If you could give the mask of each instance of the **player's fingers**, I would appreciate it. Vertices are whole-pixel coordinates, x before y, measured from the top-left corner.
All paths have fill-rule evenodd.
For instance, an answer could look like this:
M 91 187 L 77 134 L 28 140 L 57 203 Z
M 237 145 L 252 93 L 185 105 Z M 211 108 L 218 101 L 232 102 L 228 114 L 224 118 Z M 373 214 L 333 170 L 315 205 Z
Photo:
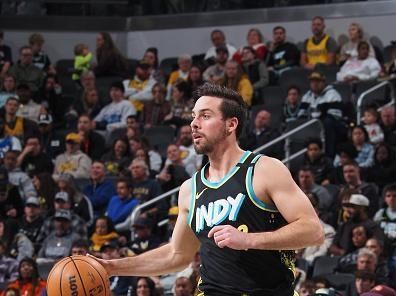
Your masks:
M 216 226 L 211 229 L 208 234 L 208 236 L 209 238 L 213 236 L 216 232 L 220 231 L 225 228 L 226 225 L 218 225 L 220 226 Z

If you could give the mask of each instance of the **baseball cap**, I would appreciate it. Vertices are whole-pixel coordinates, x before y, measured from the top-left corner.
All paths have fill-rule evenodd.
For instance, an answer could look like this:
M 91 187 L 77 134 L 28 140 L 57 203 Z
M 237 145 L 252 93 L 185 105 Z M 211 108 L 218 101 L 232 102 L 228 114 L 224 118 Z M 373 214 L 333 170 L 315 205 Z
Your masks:
M 44 125 L 51 124 L 53 121 L 52 116 L 49 114 L 48 114 L 43 113 L 39 115 L 38 122 L 39 125 Z
M 220 46 L 218 47 L 217 47 L 215 51 L 217 52 L 215 53 L 224 53 L 229 54 L 228 50 L 226 46 Z
M 55 201 L 57 200 L 61 200 L 65 202 L 69 202 L 69 196 L 67 192 L 65 192 L 61 191 L 61 192 L 56 193 L 55 198 L 54 197 Z
M 136 65 L 136 67 L 142 68 L 144 69 L 148 69 L 150 68 L 150 64 L 143 60 L 139 61 Z
M 309 77 L 309 80 L 320 80 L 325 81 L 325 76 L 319 72 L 315 71 L 311 73 Z
M 153 226 L 153 223 L 151 219 L 147 218 L 139 217 L 141 218 L 139 218 L 133 223 L 133 227 L 137 227 L 150 228 Z
M 79 134 L 75 133 L 70 133 L 68 134 L 67 134 L 66 138 L 66 142 L 82 143 L 81 142 L 81 138 Z
M 119 247 L 119 245 L 117 239 L 113 239 L 108 241 L 107 241 L 101 246 L 100 251 L 101 252 L 103 252 L 107 249 L 105 248 L 111 248 L 115 249 Z
M 27 206 L 30 205 L 38 206 L 40 205 L 39 201 L 37 197 L 29 197 L 26 201 L 25 205 Z
M 335 290 L 331 288 L 321 288 L 317 290 L 316 290 L 314 294 L 314 296 L 336 296 Z
M 110 89 L 113 88 L 119 89 L 120 90 L 124 93 L 125 92 L 125 88 L 122 81 L 116 81 L 112 83 L 110 87 Z
M 368 198 L 361 194 L 352 194 L 348 202 L 345 202 L 344 205 L 351 205 L 364 206 L 368 207 L 370 203 L 368 199 Z
M 70 221 L 72 220 L 71 218 L 71 214 L 70 210 L 60 209 L 56 211 L 54 217 L 56 219 L 61 219 Z

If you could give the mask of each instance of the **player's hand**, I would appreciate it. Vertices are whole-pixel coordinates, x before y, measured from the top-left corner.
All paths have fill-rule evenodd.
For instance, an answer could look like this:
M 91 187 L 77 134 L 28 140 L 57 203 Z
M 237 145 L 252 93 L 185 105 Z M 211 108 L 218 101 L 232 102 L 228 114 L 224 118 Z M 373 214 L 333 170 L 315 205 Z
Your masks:
M 95 260 L 103 266 L 110 277 L 112 274 L 112 272 L 110 266 L 110 261 L 108 260 L 101 259 L 92 255 L 88 253 L 89 254 L 85 255 Z
M 237 250 L 248 250 L 248 234 L 238 230 L 234 227 L 230 225 L 219 225 L 221 226 L 216 226 L 212 228 L 208 234 L 209 238 L 213 237 L 215 242 L 218 247 L 222 248 L 226 247 Z

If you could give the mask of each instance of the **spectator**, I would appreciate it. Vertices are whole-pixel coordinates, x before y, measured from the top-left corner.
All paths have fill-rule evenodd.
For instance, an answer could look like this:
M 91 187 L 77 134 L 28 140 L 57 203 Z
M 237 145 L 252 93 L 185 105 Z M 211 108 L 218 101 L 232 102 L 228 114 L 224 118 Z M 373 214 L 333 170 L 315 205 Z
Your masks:
M 18 269 L 18 278 L 14 281 L 10 282 L 7 287 L 7 290 L 11 288 L 16 290 L 20 295 L 39 296 L 45 293 L 46 288 L 46 284 L 45 280 L 41 279 L 39 275 L 37 264 L 33 259 L 29 258 L 25 258 L 20 261 Z
M 80 255 L 85 256 L 88 254 L 89 250 L 89 242 L 85 239 L 77 239 L 72 243 L 71 256 Z
M 191 114 L 194 103 L 190 97 L 190 90 L 187 81 L 177 81 L 173 86 L 171 108 L 170 113 L 165 116 L 164 120 L 164 124 L 169 124 L 174 126 L 179 127 L 185 124 L 189 124 L 192 119 Z
M 79 236 L 71 226 L 72 224 L 72 216 L 70 210 L 65 210 L 61 209 L 56 211 L 53 220 L 54 226 L 54 230 L 45 238 L 39 251 L 37 255 L 38 256 L 37 261 L 51 261 L 55 262 L 56 260 L 67 256 L 70 254 L 73 241 L 81 238 Z
M 334 65 L 336 61 L 336 54 L 338 47 L 335 40 L 327 34 L 325 32 L 325 22 L 322 16 L 315 16 L 312 20 L 311 30 L 312 29 L 313 36 L 309 38 L 305 41 L 300 61 L 300 65 L 306 69 L 313 70 L 317 64 Z
M 82 73 L 90 70 L 90 64 L 92 60 L 93 56 L 93 55 L 89 50 L 88 46 L 85 44 L 81 43 L 74 46 L 74 70 L 72 75 L 72 79 L 76 82 L 79 83 L 80 79 Z
M 300 112 L 301 98 L 301 91 L 299 87 L 292 85 L 288 87 L 287 95 L 283 108 L 283 120 L 286 124 L 295 120 L 298 118 L 298 113 Z
M 357 125 L 352 128 L 351 133 L 351 140 L 356 149 L 358 154 L 355 160 L 359 165 L 360 167 L 365 168 L 371 167 L 373 165 L 374 157 L 374 147 L 369 142 L 369 138 L 368 134 L 366 130 L 363 126 Z
M 17 187 L 13 185 L 9 182 L 8 172 L 5 167 L 0 167 L 0 217 L 10 217 L 12 218 L 21 217 L 23 212 L 23 206 L 24 202 L 19 194 L 19 191 Z
M 334 172 L 334 168 L 331 159 L 325 156 L 323 149 L 323 144 L 320 138 L 310 138 L 307 142 L 307 151 L 304 156 L 304 165 L 310 167 L 314 174 L 315 182 L 321 185 L 325 185 L 329 184 Z
M 179 130 L 179 135 L 177 141 L 179 145 L 179 149 L 181 150 L 181 157 L 185 168 L 188 174 L 191 176 L 198 170 L 201 168 L 202 162 L 202 155 L 198 154 L 195 150 L 193 144 L 191 126 L 189 125 L 183 125 Z
M 106 169 L 106 175 L 111 176 L 117 176 L 126 170 L 131 161 L 130 156 L 128 152 L 128 144 L 127 139 L 123 138 L 119 138 L 114 141 L 111 149 L 112 150 L 102 156 L 101 160 L 104 164 Z
M 53 209 L 54 199 L 55 194 L 58 190 L 57 191 L 57 186 L 52 178 L 50 173 L 45 172 L 43 173 L 37 173 L 32 175 L 32 182 L 37 194 L 38 200 L 39 198 L 40 205 L 44 212 L 51 211 Z
M 362 41 L 364 40 L 364 34 L 363 29 L 360 24 L 356 23 L 351 23 L 349 26 L 348 30 L 348 34 L 349 40 L 344 44 L 342 46 L 340 50 L 340 63 L 344 63 L 346 61 L 351 58 L 357 58 L 358 56 L 358 44 Z M 369 56 L 373 58 L 375 58 L 375 52 L 373 47 L 366 41 L 368 43 L 369 47 Z
M 9 69 L 9 74 L 16 78 L 17 85 L 22 84 L 27 84 L 34 95 L 36 93 L 42 84 L 42 80 L 44 76 L 43 71 L 36 67 L 33 63 L 33 52 L 31 47 L 27 46 L 22 46 L 19 51 L 20 55 L 20 60 Z
M 343 171 L 343 167 L 346 163 L 353 162 L 354 162 L 354 160 L 357 156 L 357 151 L 354 145 L 350 142 L 346 142 L 338 145 L 337 150 L 337 154 L 333 163 L 335 167 L 335 170 L 334 179 L 332 183 L 339 184 L 345 184 L 345 181 Z
M 362 294 L 362 296 L 396 296 L 396 291 L 393 289 L 387 286 L 383 285 L 377 285 L 367 293 Z
M 157 296 L 157 292 L 154 281 L 151 278 L 147 277 L 140 277 L 137 279 L 137 283 L 134 290 L 134 294 L 132 295 L 141 296 Z
M 364 112 L 363 120 L 364 124 L 364 128 L 365 128 L 368 134 L 370 142 L 373 144 L 377 144 L 383 141 L 384 139 L 384 134 L 379 124 L 379 115 L 376 109 L 377 108 L 369 107 Z
M 122 178 L 117 180 L 116 191 L 117 189 L 117 194 L 111 197 L 107 207 L 106 213 L 107 215 L 115 225 L 116 229 L 119 229 L 116 224 L 122 224 L 130 215 L 135 207 L 135 206 L 139 204 L 139 200 L 135 198 L 132 192 L 133 187 L 129 180 Z
M 86 114 L 91 118 L 89 119 L 94 119 L 98 115 L 102 108 L 101 100 L 100 100 L 98 92 L 95 88 L 83 90 L 81 97 L 78 97 L 74 102 L 67 114 L 70 116 L 70 120 L 74 120 L 81 115 Z
M 375 238 L 370 238 L 366 243 L 365 248 L 366 248 L 373 252 L 377 257 L 377 266 L 376 270 L 377 274 L 384 275 L 389 275 L 386 280 L 388 280 L 388 283 L 396 283 L 394 280 L 394 275 L 392 275 L 392 269 L 391 260 L 388 260 L 388 258 L 384 253 L 384 242 Z M 392 285 L 395 286 L 395 284 Z
M 228 88 L 230 88 L 238 92 L 243 98 L 243 99 L 248 106 L 251 106 L 252 102 L 253 92 L 253 87 L 249 80 L 242 75 L 241 69 L 238 63 L 234 61 L 227 61 L 225 68 L 225 74 L 221 84 L 222 85 Z
M 20 116 L 16 116 L 20 105 L 19 99 L 16 97 L 9 97 L 6 101 L 4 108 L 5 109 L 4 124 L 5 124 L 4 129 L 4 135 L 17 137 L 18 139 L 23 140 L 25 136 L 36 134 L 38 133 L 38 131 L 36 123 Z
M 106 32 L 100 32 L 96 38 L 96 56 L 97 64 L 94 70 L 96 76 L 116 76 L 127 77 L 128 69 L 126 60 L 121 54 L 115 45 L 112 38 L 110 34 Z
M 4 32 L 0 30 L 0 80 L 5 76 L 12 63 L 12 53 L 11 48 L 7 45 L 4 44 Z
M 114 143 L 114 140 L 121 138 L 125 138 L 130 139 L 134 137 L 140 137 L 141 133 L 141 128 L 140 121 L 137 115 L 129 115 L 126 120 L 126 128 L 122 128 L 114 130 L 109 136 L 106 140 L 107 143 Z M 144 112 L 143 115 L 144 117 Z
M 45 40 L 42 35 L 38 33 L 33 33 L 29 38 L 29 44 L 31 47 L 33 55 L 33 63 L 36 67 L 45 72 L 47 72 L 53 74 L 56 72 L 54 67 L 51 64 L 50 60 L 48 56 L 42 49 L 43 46 L 45 42 Z
M 53 125 L 53 119 L 51 115 L 46 113 L 41 113 L 38 118 L 38 126 L 40 133 L 40 137 L 41 137 L 40 141 L 42 144 L 44 149 L 43 150 L 51 159 L 55 159 L 58 155 L 64 152 L 65 148 L 65 144 L 64 137 L 63 133 L 60 133 Z
M 385 142 L 392 146 L 392 147 L 396 147 L 396 121 L 395 110 L 394 106 L 386 106 L 381 109 L 380 118 L 381 116 L 381 126 L 385 136 Z
M 337 75 L 337 80 L 341 82 L 355 82 L 371 80 L 375 79 L 378 77 L 381 70 L 381 66 L 376 59 L 377 58 L 369 56 L 370 46 L 368 42 L 364 41 L 360 41 L 357 46 L 357 51 L 358 53 L 357 57 L 350 57 L 341 68 Z
M 226 38 L 224 32 L 218 29 L 216 29 L 211 32 L 211 39 L 213 46 L 208 49 L 205 55 L 204 60 L 208 60 L 213 59 L 216 57 L 216 49 L 220 47 L 226 47 L 229 54 L 229 59 L 233 56 L 236 51 L 236 48 L 230 44 L 226 42 Z
M 106 175 L 105 167 L 103 163 L 99 161 L 94 161 L 91 167 L 90 178 L 90 184 L 86 185 L 83 191 L 84 194 L 88 197 L 92 204 L 94 212 L 95 217 L 97 217 L 104 214 L 110 200 L 112 196 L 116 194 L 116 191 L 114 187 L 113 182 L 105 179 Z
M 379 284 L 387 284 L 387 278 L 388 274 L 387 273 L 387 269 L 379 269 L 378 266 L 378 259 L 375 253 L 366 248 L 361 248 L 358 254 L 358 258 L 356 268 L 359 272 L 359 270 L 363 271 L 367 271 L 375 274 L 376 283 Z
M 194 294 L 193 295 L 194 290 L 193 285 L 190 279 L 184 276 L 180 276 L 176 278 L 174 285 L 174 291 L 175 291 L 174 295 L 177 296 L 193 296 Z
M 19 152 L 11 150 L 6 152 L 3 160 L 4 166 L 8 172 L 9 182 L 13 185 L 17 187 L 19 192 L 20 197 L 25 201 L 32 196 L 36 196 L 36 192 L 34 188 L 31 180 L 29 176 L 18 167 L 17 166 L 17 157 Z
M 281 132 L 275 128 L 271 127 L 271 114 L 266 110 L 259 110 L 254 119 L 254 124 L 252 129 L 248 132 L 246 136 L 241 139 L 241 144 L 244 149 L 250 150 L 254 150 L 271 141 L 279 137 Z M 264 151 L 266 155 L 280 159 L 282 158 L 283 154 L 282 144 L 278 143 L 271 148 L 265 149 Z
M 296 45 L 292 43 L 286 41 L 286 29 L 281 26 L 277 26 L 273 28 L 273 39 L 270 48 L 270 56 L 267 64 L 268 66 L 268 70 L 274 73 L 276 77 L 279 77 L 282 72 L 286 71 L 291 68 L 299 65 L 300 59 L 300 53 Z
M 17 138 L 13 136 L 4 135 L 4 129 L 5 129 L 3 120 L 0 116 L 0 159 L 4 158 L 6 152 L 11 151 L 21 151 L 21 144 L 18 138 Z
M 29 197 L 26 201 L 24 209 L 24 214 L 23 218 L 19 221 L 19 232 L 24 234 L 33 244 L 36 251 L 38 251 L 40 245 L 37 240 L 38 236 L 39 236 L 40 230 L 44 222 L 40 201 L 35 197 Z
M 135 115 L 136 111 L 132 104 L 126 100 L 124 100 L 124 96 L 125 90 L 122 82 L 113 82 L 110 88 L 110 95 L 112 102 L 105 106 L 103 108 L 95 118 L 93 124 L 93 128 L 104 130 L 106 130 L 110 132 L 116 129 L 125 127 L 126 118 L 130 115 Z
M 25 172 L 30 176 L 34 174 L 44 173 L 53 171 L 53 164 L 49 155 L 42 151 L 42 147 L 39 136 L 36 135 L 26 136 L 25 142 L 25 146 L 22 152 L 18 157 L 18 161 L 17 165 L 21 167 L 21 169 Z
M 99 160 L 103 155 L 105 151 L 105 140 L 103 136 L 93 130 L 92 125 L 92 120 L 87 114 L 83 114 L 79 116 L 77 128 L 78 133 L 81 138 L 80 150 L 93 160 Z
M 142 60 L 149 64 L 150 68 L 151 78 L 158 82 L 163 84 L 165 83 L 164 79 L 163 74 L 159 68 L 158 48 L 154 47 L 150 47 L 146 49 L 146 50 Z
M 251 47 L 255 50 L 257 59 L 265 61 L 267 54 L 268 49 L 267 48 L 263 42 L 263 38 L 262 34 L 259 29 L 255 28 L 251 28 L 248 32 L 247 37 L 247 46 Z M 238 64 L 242 64 L 242 54 L 244 46 L 240 47 L 234 55 L 230 55 Z
M 75 178 L 89 178 L 89 170 L 91 166 L 92 162 L 90 158 L 80 150 L 81 138 L 79 134 L 73 133 L 68 133 L 65 139 L 66 143 L 66 149 L 65 153 L 58 155 L 55 160 L 55 164 L 53 176 L 55 180 L 59 179 L 60 175 L 66 173 L 71 175 Z
M 380 192 L 386 185 L 391 183 L 395 180 L 394 177 L 396 174 L 396 167 L 395 154 L 393 150 L 392 150 L 390 146 L 384 143 L 380 143 L 375 147 L 374 158 L 374 165 L 367 170 L 366 179 L 368 182 L 372 182 L 376 184 L 379 188 Z
M 163 161 L 162 157 L 158 152 L 151 148 L 149 141 L 144 137 L 140 138 L 140 139 L 136 137 L 133 137 L 129 139 L 130 152 L 134 157 L 135 155 L 137 150 L 141 148 L 148 152 L 147 153 L 149 157 L 149 169 L 153 170 L 154 171 L 159 172 L 162 166 Z
M 10 97 L 15 97 L 17 96 L 16 91 L 16 81 L 14 77 L 8 74 L 7 73 L 2 81 L 2 86 L 0 90 L 0 108 L 4 106 L 6 102 L 6 100 Z
M 361 270 L 359 270 L 355 272 L 355 279 L 353 283 L 347 286 L 347 289 L 345 293 L 345 296 L 354 296 L 363 295 L 370 291 L 375 285 L 375 273 L 370 272 Z
M 11 282 L 17 279 L 18 273 L 18 261 L 11 257 L 10 257 L 5 253 L 6 249 L 6 245 L 4 241 L 0 240 L 0 285 L 1 287 L 5 287 L 8 282 Z
M 91 244 L 91 248 L 90 246 L 91 251 L 98 253 L 102 251 L 103 246 L 107 245 L 107 243 L 113 242 L 113 241 L 118 239 L 118 235 L 119 236 L 115 230 L 112 220 L 107 216 L 99 216 L 95 221 L 94 223 L 95 227 L 94 233 L 93 233 L 90 238 Z
M 146 102 L 143 111 L 143 122 L 146 129 L 152 126 L 157 126 L 162 124 L 166 115 L 170 113 L 171 107 L 170 102 L 165 100 L 166 90 L 165 86 L 157 82 L 152 88 L 152 98 L 150 101 Z
M 314 296 L 315 290 L 315 284 L 314 282 L 310 280 L 305 280 L 307 281 L 302 282 L 298 290 L 298 294 L 301 296 Z
M 390 76 L 395 75 L 396 73 L 396 42 L 394 41 L 391 42 L 392 47 L 391 54 L 391 60 L 386 66 L 386 74 Z
M 170 98 L 173 94 L 173 87 L 175 83 L 179 80 L 183 80 L 186 81 L 188 77 L 192 64 L 192 59 L 190 55 L 186 54 L 179 56 L 178 61 L 178 70 L 171 72 L 170 76 L 167 83 L 167 99 L 169 100 Z
M 192 93 L 197 90 L 199 86 L 203 85 L 205 82 L 202 71 L 203 71 L 202 67 L 198 65 L 192 65 L 187 79 L 187 84 L 188 82 L 189 86 L 191 93 Z
M 158 237 L 153 233 L 154 221 L 149 218 L 145 218 L 139 217 L 133 224 L 133 228 L 135 236 L 135 239 L 129 243 L 129 248 L 137 255 L 148 251 L 156 248 L 160 245 L 160 241 Z
M 40 112 L 44 111 L 44 108 L 40 105 L 34 102 L 32 96 L 32 94 L 27 84 L 19 84 L 17 87 L 17 93 L 19 100 L 19 107 L 16 115 L 30 120 L 34 122 L 37 122 Z
M 325 133 L 325 147 L 326 155 L 333 158 L 335 154 L 335 149 L 338 142 L 343 140 L 344 136 L 346 133 L 346 126 L 343 122 L 342 99 L 339 93 L 334 89 L 332 85 L 326 85 L 326 83 L 324 75 L 318 72 L 312 72 L 309 78 L 310 84 L 310 90 L 303 96 L 298 117 L 307 118 L 313 118 L 320 119 L 324 127 Z
M 77 90 L 76 96 L 75 100 L 81 100 L 83 96 L 83 94 L 92 89 L 96 89 L 98 94 L 99 102 L 101 105 L 106 103 L 110 100 L 108 91 L 106 90 L 99 90 L 96 85 L 96 77 L 94 71 L 90 70 L 86 71 L 81 74 L 80 79 L 81 88 Z
M 229 53 L 227 47 L 219 47 L 215 49 L 216 55 L 215 54 L 214 60 L 215 64 L 208 67 L 203 74 L 203 79 L 209 82 L 214 83 L 219 83 L 224 77 L 225 70 L 225 66 L 229 58 Z

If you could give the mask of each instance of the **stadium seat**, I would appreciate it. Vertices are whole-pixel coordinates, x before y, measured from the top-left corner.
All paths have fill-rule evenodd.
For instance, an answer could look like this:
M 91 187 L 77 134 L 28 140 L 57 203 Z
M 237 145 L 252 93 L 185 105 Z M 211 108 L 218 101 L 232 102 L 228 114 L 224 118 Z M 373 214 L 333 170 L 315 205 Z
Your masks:
M 337 83 L 332 86 L 338 91 L 341 96 L 343 104 L 343 116 L 350 120 L 355 120 L 356 116 L 356 107 L 355 109 L 356 101 L 355 103 L 353 102 L 352 91 L 352 85 L 348 83 Z
M 391 45 L 387 45 L 384 49 L 383 51 L 384 57 L 384 62 L 387 63 L 391 62 L 392 59 L 391 54 L 393 46 L 393 45 L 389 44 Z
M 264 109 L 268 110 L 271 114 L 271 125 L 274 127 L 280 127 L 282 123 L 283 107 L 285 100 L 287 94 L 285 89 L 281 87 L 277 86 L 270 86 L 269 87 L 265 87 L 262 91 L 263 105 Z
M 161 61 L 159 67 L 163 73 L 164 77 L 165 75 L 166 80 L 168 80 L 170 73 L 178 68 L 178 63 L 177 65 L 178 58 L 176 57 L 169 57 L 171 58 L 166 58 L 162 60 Z
M 320 64 L 315 67 L 315 70 L 321 72 L 326 78 L 326 82 L 329 84 L 334 83 L 332 82 L 336 81 L 336 75 L 338 71 L 339 73 L 339 67 L 336 65 L 328 65 Z
M 151 146 L 163 156 L 167 155 L 166 154 L 166 150 L 168 145 L 174 141 L 175 137 L 175 130 L 173 127 L 169 126 L 153 126 L 149 128 L 146 128 L 144 132 L 144 136 L 148 139 Z
M 72 59 L 62 59 L 58 60 L 55 67 L 56 67 L 57 74 L 59 77 L 62 76 L 70 76 L 70 79 L 74 69 L 74 60 Z
M 316 258 L 315 259 L 313 263 L 312 277 L 315 277 L 322 276 L 334 273 L 336 268 L 337 267 L 340 256 L 320 256 Z
M 339 291 L 345 291 L 346 288 L 348 284 L 354 281 L 354 275 L 349 273 L 335 273 L 331 274 L 328 274 L 322 277 L 325 279 L 329 282 L 329 285 Z
M 388 93 L 388 91 L 386 86 L 384 86 L 366 95 L 363 102 L 362 106 L 365 106 L 374 105 L 378 107 L 386 103 L 387 99 L 386 97 Z M 362 93 L 380 83 L 376 80 L 372 80 L 370 81 L 363 81 L 356 84 L 356 97 L 359 98 Z
M 107 94 L 109 93 L 109 90 L 112 83 L 116 81 L 120 81 L 124 80 L 124 78 L 116 76 L 105 76 L 103 77 L 97 77 L 96 79 L 96 83 L 97 89 L 100 93 Z
M 294 85 L 298 86 L 301 90 L 302 95 L 305 91 L 305 90 L 309 89 L 309 82 L 308 77 L 311 72 L 312 71 L 302 68 L 293 68 L 287 71 L 286 71 L 281 74 L 279 82 L 281 86 L 287 89 L 289 86 Z
M 130 77 L 133 77 L 135 74 L 136 65 L 138 64 L 139 60 L 135 59 L 127 59 L 128 65 L 128 75 L 129 73 Z
M 292 154 L 297 152 L 304 148 L 305 148 L 307 139 L 315 137 L 319 137 L 320 134 L 322 130 L 322 126 L 320 122 L 315 123 L 299 131 L 289 137 L 290 143 L 290 153 Z M 297 120 L 287 123 L 285 131 L 286 132 L 290 131 L 296 128 L 309 121 L 310 120 L 304 119 L 297 119 Z

